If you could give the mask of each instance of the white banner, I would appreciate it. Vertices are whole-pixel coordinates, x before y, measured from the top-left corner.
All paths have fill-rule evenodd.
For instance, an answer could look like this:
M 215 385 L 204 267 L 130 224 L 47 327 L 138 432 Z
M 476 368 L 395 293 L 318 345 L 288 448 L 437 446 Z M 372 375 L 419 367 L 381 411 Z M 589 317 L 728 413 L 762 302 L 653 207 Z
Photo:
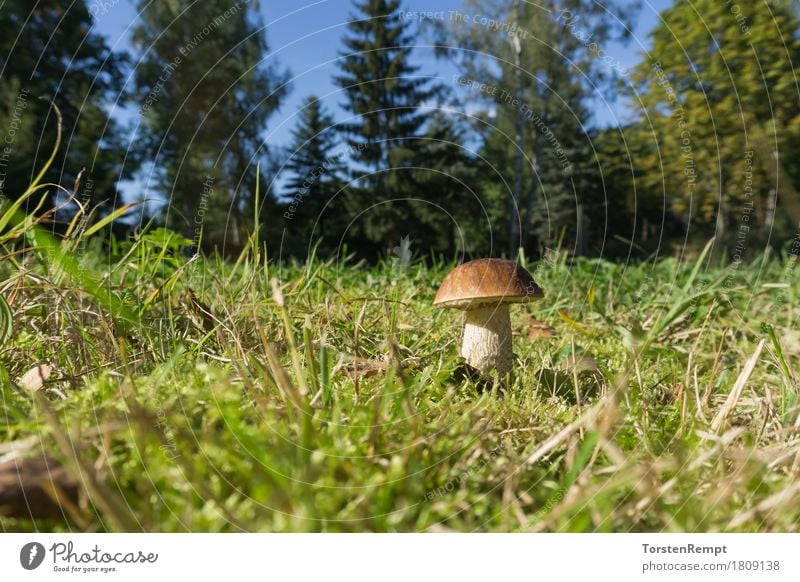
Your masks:
M 485 582 L 519 580 L 611 580 L 618 582 L 633 580 L 710 580 L 800 581 L 799 534 L 332 534 L 4 534 L 0 536 L 0 570 L 3 580 L 168 580 L 170 576 L 193 576 L 185 580 L 232 582 L 237 575 L 262 580 L 318 580 L 327 582 L 456 580 Z

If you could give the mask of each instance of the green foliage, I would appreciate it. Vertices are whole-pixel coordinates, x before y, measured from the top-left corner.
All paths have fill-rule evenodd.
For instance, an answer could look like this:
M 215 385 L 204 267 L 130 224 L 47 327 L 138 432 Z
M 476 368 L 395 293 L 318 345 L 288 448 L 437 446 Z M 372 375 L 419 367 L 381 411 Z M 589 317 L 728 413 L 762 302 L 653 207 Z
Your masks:
M 511 28 L 500 30 L 452 19 L 449 28 L 437 30 L 439 45 L 457 47 L 443 52 L 458 64 L 464 78 L 489 87 L 485 91 L 470 89 L 460 95 L 464 101 L 481 104 L 486 111 L 476 128 L 483 142 L 482 154 L 493 169 L 484 173 L 485 202 L 495 220 L 492 227 L 512 256 L 520 246 L 530 253 L 544 246 L 555 246 L 561 239 L 582 253 L 589 249 L 588 233 L 603 234 L 608 219 L 595 210 L 600 188 L 599 170 L 587 130 L 591 118 L 586 103 L 621 72 L 599 57 L 606 42 L 626 36 L 626 24 L 635 15 L 635 3 L 606 3 L 602 11 L 596 3 L 584 1 L 529 3 L 506 0 L 466 0 L 462 12 L 466 15 L 478 14 Z M 616 20 L 611 13 L 623 15 L 623 20 Z
M 414 239 L 416 247 L 441 253 L 448 257 L 461 256 L 465 253 L 490 254 L 492 245 L 490 222 L 486 220 L 483 194 L 479 178 L 482 165 L 467 145 L 470 137 L 468 124 L 460 117 L 448 111 L 436 110 L 430 114 L 423 135 L 418 142 L 414 176 L 415 198 L 414 212 L 425 227 L 409 234 Z
M 5 298 L 0 295 L 0 347 L 7 343 L 11 338 L 13 334 L 13 318 L 11 310 Z
M 691 222 L 704 228 L 703 233 L 714 233 L 732 247 L 738 234 L 744 233 L 749 248 L 755 248 L 771 228 L 779 180 L 774 168 L 781 166 L 797 181 L 796 163 L 800 118 L 793 64 L 800 56 L 800 22 L 790 1 L 774 0 L 764 3 L 727 3 L 704 0 L 690 4 L 678 2 L 662 13 L 659 25 L 651 34 L 653 45 L 646 58 L 636 69 L 634 76 L 637 98 L 642 100 L 641 122 L 629 130 L 640 133 L 636 143 L 650 142 L 636 152 L 637 187 L 648 198 L 666 198 L 667 208 L 685 223 Z M 789 203 L 796 197 L 795 191 L 782 191 L 777 201 Z M 782 188 L 792 187 L 788 179 L 781 178 Z M 778 164 L 772 154 L 779 151 Z
M 138 166 L 137 160 L 125 157 L 126 145 L 122 127 L 117 119 L 109 115 L 109 110 L 118 98 L 119 89 L 124 85 L 126 58 L 123 54 L 111 52 L 104 38 L 95 31 L 93 20 L 85 0 L 66 3 L 48 0 L 32 4 L 24 0 L 8 0 L 0 8 L 0 53 L 3 59 L 2 78 L 0 85 L 0 142 L 10 150 L 3 164 L 3 180 L 0 184 L 0 193 L 16 201 L 26 190 L 32 177 L 41 165 L 43 152 L 51 151 L 56 140 L 55 120 L 50 100 L 62 111 L 64 133 L 68 146 L 61 151 L 43 182 L 73 185 L 82 169 L 83 179 L 78 195 L 84 205 L 115 201 L 117 180 L 129 178 Z M 61 196 L 52 188 L 43 209 L 49 210 Z M 114 210 L 105 206 L 104 211 Z
M 164 206 L 157 215 L 159 221 L 197 237 L 197 223 L 202 224 L 205 249 L 237 255 L 244 245 L 253 210 L 257 162 L 266 158 L 269 152 L 262 138 L 266 123 L 285 95 L 287 75 L 272 65 L 264 64 L 267 46 L 256 4 L 219 1 L 197 2 L 186 8 L 171 2 L 143 2 L 138 3 L 141 14 L 137 20 L 132 39 L 134 46 L 144 54 L 137 66 L 137 106 L 142 122 L 137 135 L 138 151 L 154 165 L 147 184 L 157 193 L 156 200 Z M 262 176 L 261 184 L 271 183 Z
M 414 179 L 413 163 L 419 160 L 425 143 L 418 139 L 426 118 L 419 106 L 437 97 L 440 89 L 418 73 L 419 67 L 413 66 L 410 59 L 414 39 L 405 20 L 400 17 L 401 0 L 365 0 L 356 4 L 357 15 L 348 22 L 348 35 L 344 40 L 345 50 L 339 63 L 342 72 L 335 79 L 346 95 L 346 108 L 354 117 L 354 121 L 341 124 L 353 153 L 353 161 L 359 168 L 353 172 L 354 183 L 347 191 L 346 202 L 350 216 L 356 218 L 351 235 L 363 247 L 368 248 L 376 243 L 391 246 L 398 244 L 402 236 L 423 231 L 425 227 L 417 215 L 417 206 L 425 203 L 414 201 L 420 197 Z
M 292 131 L 292 141 L 288 148 L 288 159 L 283 168 L 291 175 L 285 185 L 286 209 L 283 214 L 285 235 L 282 256 L 307 257 L 311 249 L 315 248 L 319 256 L 327 257 L 336 253 L 340 239 L 346 230 L 348 221 L 343 190 L 345 186 L 344 178 L 348 157 L 344 147 L 337 148 L 337 136 L 333 118 L 324 108 L 316 96 L 310 96 L 304 101 L 296 128 Z

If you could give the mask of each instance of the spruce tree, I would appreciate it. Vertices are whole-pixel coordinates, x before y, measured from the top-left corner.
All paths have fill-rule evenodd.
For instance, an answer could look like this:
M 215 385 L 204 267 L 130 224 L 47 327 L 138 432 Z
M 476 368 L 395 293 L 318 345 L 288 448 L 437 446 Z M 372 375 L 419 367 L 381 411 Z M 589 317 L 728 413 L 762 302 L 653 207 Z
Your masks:
M 425 116 L 418 107 L 439 93 L 439 88 L 418 73 L 418 67 L 410 64 L 413 39 L 406 21 L 400 17 L 401 0 L 365 0 L 355 5 L 358 13 L 348 24 L 349 35 L 344 40 L 346 50 L 340 63 L 342 73 L 335 79 L 346 95 L 345 107 L 354 116 L 354 120 L 342 125 L 354 154 L 354 161 L 364 168 L 355 173 L 355 186 L 347 196 L 350 214 L 355 218 L 356 235 L 362 235 L 368 243 L 381 243 L 384 247 L 399 244 L 400 237 L 418 229 L 420 222 L 415 215 L 415 204 L 406 200 L 419 195 L 413 183 L 413 172 L 409 168 L 418 158 L 414 138 L 418 136 L 425 122 Z
M 345 147 L 336 149 L 338 141 L 333 117 L 324 108 L 316 96 L 309 96 L 300 109 L 300 118 L 296 127 L 292 132 L 292 141 L 289 147 L 289 158 L 283 169 L 291 176 L 285 184 L 285 198 L 287 202 L 284 212 L 285 228 L 290 243 L 284 247 L 299 254 L 317 245 L 320 256 L 334 252 L 345 227 L 344 193 L 340 192 L 344 184 L 342 178 L 348 156 Z
M 416 214 L 425 227 L 412 236 L 416 246 L 445 253 L 447 257 L 468 253 L 487 253 L 490 249 L 487 227 L 479 192 L 478 173 L 475 156 L 464 146 L 470 129 L 462 118 L 442 110 L 432 112 L 417 147 L 418 157 L 414 181 L 420 202 L 415 205 Z

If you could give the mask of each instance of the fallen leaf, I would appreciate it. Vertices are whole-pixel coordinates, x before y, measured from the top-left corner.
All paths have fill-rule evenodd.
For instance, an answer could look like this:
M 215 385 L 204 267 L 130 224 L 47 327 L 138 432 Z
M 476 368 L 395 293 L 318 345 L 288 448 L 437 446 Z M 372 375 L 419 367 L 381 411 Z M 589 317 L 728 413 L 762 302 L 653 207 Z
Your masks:
M 40 390 L 44 384 L 50 377 L 52 373 L 53 366 L 49 364 L 39 364 L 29 370 L 20 378 L 19 383 L 20 386 L 25 389 L 34 392 Z
M 556 336 L 556 331 L 553 327 L 549 326 L 542 322 L 536 321 L 532 321 L 528 333 L 529 339 L 534 340 L 541 338 L 548 338 Z
M 570 371 L 574 368 L 579 373 L 585 371 L 595 372 L 599 370 L 599 366 L 597 361 L 593 356 L 576 354 L 577 355 L 570 355 L 560 362 L 559 366 L 561 369 Z
M 341 369 L 345 371 L 351 378 L 364 377 L 370 377 L 389 369 L 389 362 L 386 360 L 366 359 L 358 358 L 353 362 L 334 368 L 332 375 L 335 375 Z

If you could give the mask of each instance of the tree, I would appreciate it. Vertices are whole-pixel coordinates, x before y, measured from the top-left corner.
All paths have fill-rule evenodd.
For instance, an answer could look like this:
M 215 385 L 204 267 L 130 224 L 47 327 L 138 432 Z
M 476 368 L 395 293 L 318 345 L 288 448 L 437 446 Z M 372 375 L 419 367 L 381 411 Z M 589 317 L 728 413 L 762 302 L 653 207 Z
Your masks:
M 800 177 L 797 164 L 800 142 L 800 105 L 793 65 L 800 57 L 800 23 L 790 1 L 770 0 L 759 3 L 720 3 L 709 0 L 699 0 L 690 4 L 678 2 L 662 13 L 659 26 L 651 33 L 653 47 L 649 56 L 636 67 L 635 78 L 642 105 L 639 129 L 653 144 L 650 155 L 640 158 L 641 186 L 666 196 L 672 212 L 707 236 L 714 230 L 718 241 L 724 241 L 737 255 L 753 244 L 752 232 L 770 232 L 776 200 L 800 223 L 800 200 L 793 186 Z
M 654 155 L 654 144 L 647 134 L 635 123 L 628 123 L 618 126 L 592 131 L 592 141 L 601 171 L 601 182 L 587 191 L 593 196 L 589 205 L 598 215 L 601 208 L 607 221 L 590 224 L 592 240 L 603 240 L 604 255 L 608 255 L 628 258 L 632 255 L 645 256 L 658 253 L 660 246 L 668 243 L 670 239 L 682 236 L 679 224 L 667 206 L 662 191 L 641 186 L 649 177 L 640 166 L 640 160 Z
M 284 168 L 291 176 L 285 186 L 288 203 L 284 212 L 285 229 L 292 242 L 285 247 L 298 250 L 311 248 L 319 244 L 318 252 L 325 255 L 334 252 L 347 224 L 347 219 L 342 192 L 344 185 L 342 178 L 345 170 L 346 150 L 336 151 L 337 136 L 333 118 L 324 108 L 316 96 L 310 96 L 304 102 L 300 110 L 300 119 L 292 134 L 292 142 L 289 148 L 289 158 Z
M 204 247 L 209 250 L 229 246 L 233 255 L 244 242 L 246 225 L 253 211 L 257 162 L 268 162 L 269 151 L 262 137 L 268 119 L 275 112 L 286 92 L 286 73 L 264 63 L 267 47 L 256 3 L 218 1 L 196 2 L 185 8 L 171 2 L 152 2 L 141 0 L 138 4 L 141 14 L 131 40 L 144 54 L 137 67 L 136 83 L 141 124 L 137 138 L 154 167 L 147 181 L 167 206 L 163 221 L 168 225 L 193 234 L 196 241 L 202 226 Z M 261 185 L 271 183 L 262 176 Z M 261 195 L 271 197 L 271 191 Z
M 450 17 L 449 25 L 435 31 L 439 46 L 451 47 L 439 53 L 455 61 L 461 70 L 460 84 L 467 88 L 464 97 L 467 101 L 482 103 L 492 114 L 483 134 L 486 155 L 500 171 L 508 187 L 501 192 L 495 186 L 492 191 L 503 196 L 508 224 L 508 253 L 514 257 L 519 247 L 534 249 L 533 238 L 541 244 L 553 244 L 565 229 L 571 230 L 573 242 L 578 242 L 579 209 L 585 183 L 595 181 L 598 171 L 587 129 L 590 120 L 585 101 L 626 71 L 605 53 L 603 48 L 610 39 L 625 39 L 637 3 L 597 3 L 589 0 L 547 1 L 532 3 L 515 0 L 466 0 L 463 11 Z
M 462 118 L 442 109 L 438 109 L 431 113 L 423 134 L 415 143 L 414 149 L 418 152 L 413 179 L 419 201 L 415 206 L 415 214 L 425 227 L 412 235 L 417 247 L 437 250 L 451 256 L 463 253 L 486 253 L 490 248 L 491 237 L 487 235 L 485 212 L 480 200 L 479 171 L 483 166 L 464 145 L 468 140 L 469 127 Z
M 400 17 L 400 0 L 365 0 L 355 5 L 359 13 L 348 22 L 349 35 L 343 40 L 347 50 L 340 62 L 341 74 L 335 78 L 346 95 L 346 109 L 355 117 L 353 121 L 341 124 L 354 155 L 354 162 L 364 168 L 354 173 L 356 187 L 349 189 L 347 199 L 350 214 L 355 218 L 358 232 L 366 244 L 380 243 L 387 246 L 397 245 L 404 234 L 421 230 L 421 224 L 415 213 L 416 205 L 407 200 L 420 196 L 413 183 L 413 173 L 410 168 L 418 157 L 414 138 L 418 137 L 426 118 L 418 106 L 437 96 L 439 89 L 417 73 L 419 68 L 410 64 L 413 36 L 409 33 L 407 22 Z
M 67 3 L 47 0 L 33 4 L 22 0 L 7 0 L 0 9 L 0 28 L 5 32 L 0 39 L 0 53 L 3 59 L 0 69 L 0 153 L 0 193 L 14 200 L 22 194 L 49 157 L 55 145 L 57 122 L 50 100 L 58 106 L 63 116 L 63 136 L 60 151 L 43 181 L 62 185 L 71 191 L 80 172 L 85 169 L 77 200 L 88 206 L 117 197 L 117 180 L 128 178 L 137 166 L 130 158 L 124 162 L 126 147 L 121 126 L 108 112 L 114 103 L 124 78 L 125 56 L 111 52 L 103 37 L 94 32 L 92 16 L 84 0 Z M 64 197 L 55 189 L 51 189 L 47 206 L 51 207 Z

